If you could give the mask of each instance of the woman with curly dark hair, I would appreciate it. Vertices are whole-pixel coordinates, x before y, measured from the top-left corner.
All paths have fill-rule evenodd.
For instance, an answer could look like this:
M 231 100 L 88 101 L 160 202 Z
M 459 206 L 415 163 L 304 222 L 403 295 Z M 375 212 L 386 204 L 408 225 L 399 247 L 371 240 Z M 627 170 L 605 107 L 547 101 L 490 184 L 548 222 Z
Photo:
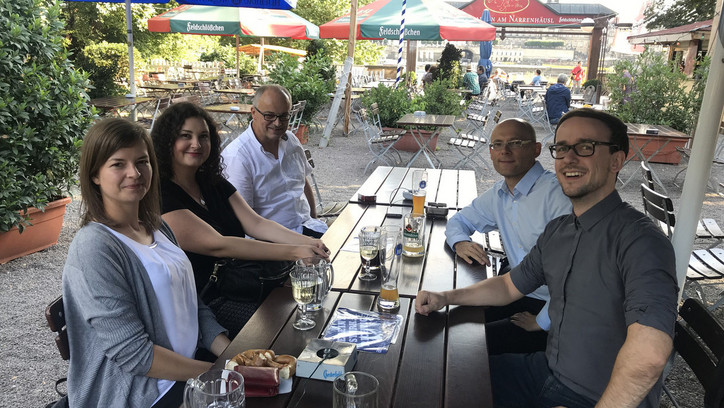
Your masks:
M 222 258 L 289 261 L 316 256 L 327 258 L 327 249 L 321 240 L 301 235 L 258 215 L 223 176 L 220 152 L 220 138 L 214 121 L 204 109 L 191 103 L 180 103 L 170 106 L 157 120 L 151 133 L 158 160 L 161 182 L 162 216 L 174 232 L 182 249 L 186 252 L 193 265 L 197 290 L 201 291 L 208 281 L 215 263 Z M 246 235 L 257 239 L 246 239 Z

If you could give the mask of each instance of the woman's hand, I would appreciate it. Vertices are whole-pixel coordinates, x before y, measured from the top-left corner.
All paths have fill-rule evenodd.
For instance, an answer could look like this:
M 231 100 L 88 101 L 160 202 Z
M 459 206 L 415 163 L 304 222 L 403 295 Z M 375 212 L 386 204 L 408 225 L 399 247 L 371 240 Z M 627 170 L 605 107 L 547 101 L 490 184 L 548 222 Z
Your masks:
M 329 260 L 329 254 L 328 250 L 323 249 L 317 246 L 313 245 L 299 245 L 295 246 L 292 252 L 295 260 L 300 259 L 314 257 L 320 257 Z
M 313 239 L 313 245 L 324 252 L 325 256 L 323 257 L 328 258 L 330 251 L 326 246 L 321 240 L 322 239 Z

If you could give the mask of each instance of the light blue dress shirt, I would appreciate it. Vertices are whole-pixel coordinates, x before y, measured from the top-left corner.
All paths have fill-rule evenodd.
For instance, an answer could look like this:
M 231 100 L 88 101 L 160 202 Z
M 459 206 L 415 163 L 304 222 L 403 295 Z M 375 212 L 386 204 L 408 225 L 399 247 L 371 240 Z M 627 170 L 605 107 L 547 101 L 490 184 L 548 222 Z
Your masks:
M 476 231 L 483 233 L 498 229 L 511 267 L 518 265 L 535 244 L 538 237 L 543 231 L 548 222 L 557 217 L 571 213 L 572 206 L 570 200 L 563 193 L 559 183 L 552 172 L 544 170 L 540 162 L 536 161 L 534 165 L 516 185 L 511 193 L 503 179 L 474 200 L 469 206 L 462 209 L 448 220 L 446 230 L 446 242 L 453 250 L 456 243 L 462 241 L 471 241 L 470 236 Z M 543 286 L 526 296 L 547 301 L 550 299 L 547 287 Z M 537 319 L 539 326 L 547 330 L 551 323 L 546 313 L 540 313 Z

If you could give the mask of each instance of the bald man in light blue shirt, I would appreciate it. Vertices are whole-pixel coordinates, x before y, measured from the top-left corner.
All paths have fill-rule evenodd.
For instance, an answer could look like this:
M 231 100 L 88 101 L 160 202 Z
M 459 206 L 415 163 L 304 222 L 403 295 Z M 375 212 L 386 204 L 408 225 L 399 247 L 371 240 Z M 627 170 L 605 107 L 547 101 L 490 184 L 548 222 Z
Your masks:
M 510 267 L 517 265 L 535 244 L 538 237 L 549 221 L 561 215 L 571 214 L 571 202 L 564 194 L 554 174 L 545 170 L 536 159 L 541 151 L 541 144 L 536 141 L 534 128 L 527 122 L 520 119 L 508 119 L 498 124 L 491 135 L 490 152 L 494 167 L 504 178 L 474 200 L 469 206 L 462 209 L 448 221 L 446 229 L 446 243 L 465 261 L 470 263 L 474 260 L 482 264 L 489 264 L 489 260 L 482 246 L 471 241 L 471 235 L 476 231 L 483 233 L 499 229 Z M 507 306 L 487 308 L 486 314 L 487 341 L 490 355 L 508 352 L 531 352 L 545 349 L 546 333 L 536 331 L 537 327 L 547 330 L 551 324 L 544 306 L 549 299 L 548 288 L 544 285 L 519 301 Z

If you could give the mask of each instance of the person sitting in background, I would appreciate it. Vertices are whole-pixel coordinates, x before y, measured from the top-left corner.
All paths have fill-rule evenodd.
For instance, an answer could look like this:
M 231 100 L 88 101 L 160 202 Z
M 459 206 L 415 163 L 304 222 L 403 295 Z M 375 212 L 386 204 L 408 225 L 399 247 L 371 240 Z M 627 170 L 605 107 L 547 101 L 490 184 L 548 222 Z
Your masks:
M 221 152 L 225 166 L 223 174 L 236 189 L 253 210 L 263 217 L 272 220 L 293 231 L 319 239 L 327 229 L 326 223 L 316 218 L 316 206 L 313 190 L 307 178 L 313 170 L 306 158 L 303 147 L 295 135 L 287 130 L 292 102 L 291 96 L 286 88 L 278 85 L 265 85 L 256 90 L 251 111 L 252 120 L 247 129 Z
M 82 147 L 79 176 L 83 203 L 82 227 L 71 242 L 63 272 L 63 299 L 70 349 L 70 361 L 67 384 L 69 405 L 75 407 L 121 406 L 126 407 L 178 407 L 182 402 L 185 381 L 210 369 L 213 364 L 193 359 L 201 347 L 219 356 L 229 343 L 224 328 L 216 322 L 212 313 L 198 298 L 194 286 L 192 264 L 177 244 L 173 233 L 161 219 L 158 194 L 159 178 L 154 149 L 144 128 L 123 119 L 113 118 L 98 122 L 88 131 Z
M 433 82 L 433 74 L 431 70 L 431 64 L 426 64 L 425 67 L 425 74 L 423 75 L 421 81 L 422 79 L 423 88 L 428 86 L 429 85 Z
M 478 65 L 477 69 L 478 79 L 481 94 L 483 94 L 485 90 L 487 87 L 489 80 L 488 76 L 486 75 L 484 67 L 482 65 Z
M 317 256 L 327 257 L 327 249 L 321 240 L 301 235 L 257 214 L 229 182 L 221 175 L 220 139 L 214 121 L 204 109 L 191 103 L 177 103 L 166 109 L 156 122 L 152 135 L 160 170 L 163 218 L 175 233 L 181 247 L 186 252 L 193 266 L 197 291 L 201 291 L 208 283 L 216 262 L 224 258 L 264 261 L 293 261 L 303 258 Z M 227 328 L 240 328 L 253 313 L 253 309 L 245 316 L 239 316 L 239 320 L 220 322 Z M 210 306 L 218 311 L 216 303 L 210 301 Z M 246 235 L 257 239 L 246 239 Z
M 479 95 L 481 90 L 479 84 L 479 80 L 478 75 L 472 72 L 472 68 L 467 68 L 465 75 L 463 77 L 463 86 L 472 92 L 466 94 L 465 99 L 470 99 L 475 96 Z
M 557 83 L 549 87 L 545 95 L 545 99 L 546 107 L 549 118 L 550 124 L 557 124 L 564 113 L 569 111 L 571 99 L 571 92 L 565 85 L 569 78 L 564 74 L 560 74 L 557 79 Z
M 536 86 L 540 86 L 542 80 L 541 71 L 540 69 L 536 69 L 536 74 L 533 78 L 531 82 L 531 85 Z
M 533 246 L 537 238 L 550 220 L 571 212 L 571 203 L 564 194 L 553 173 L 546 171 L 536 159 L 541 153 L 541 144 L 537 142 L 534 127 L 522 119 L 507 119 L 499 123 L 494 129 L 490 138 L 490 154 L 495 170 L 505 177 L 448 220 L 445 233 L 447 243 L 461 259 L 471 264 L 474 260 L 483 266 L 491 264 L 483 246 L 471 241 L 471 235 L 476 231 L 483 233 L 498 229 L 501 235 L 510 268 L 518 265 Z M 489 355 L 506 353 L 528 353 L 545 350 L 547 334 L 550 324 L 545 304 L 550 299 L 546 285 L 507 306 L 485 309 L 486 337 Z

